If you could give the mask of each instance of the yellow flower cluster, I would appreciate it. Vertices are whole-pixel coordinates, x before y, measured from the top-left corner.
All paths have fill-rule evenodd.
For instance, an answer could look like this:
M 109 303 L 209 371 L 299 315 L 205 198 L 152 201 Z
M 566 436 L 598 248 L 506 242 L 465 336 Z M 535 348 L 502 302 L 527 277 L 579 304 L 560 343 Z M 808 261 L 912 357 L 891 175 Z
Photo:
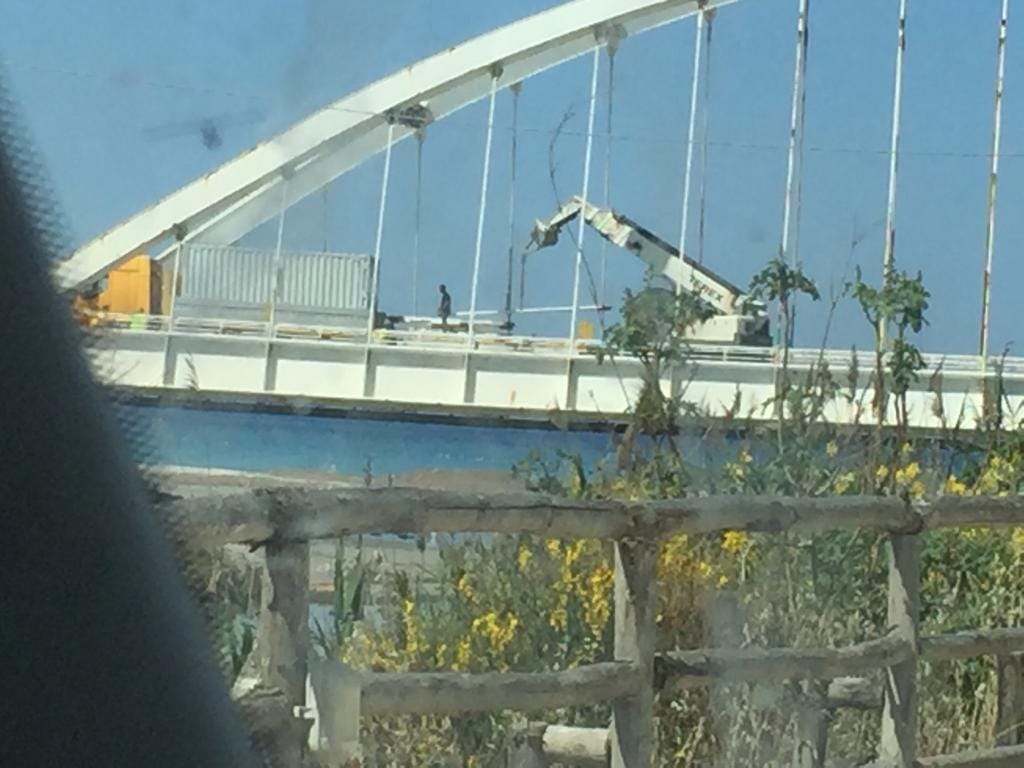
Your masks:
M 919 499 L 925 495 L 925 486 L 920 477 L 921 469 L 918 461 L 912 461 L 896 468 L 891 475 L 897 491 L 906 492 L 911 498 Z M 881 464 L 876 470 L 875 477 L 877 482 L 881 483 L 890 477 L 890 468 Z M 906 454 L 906 447 L 902 453 Z
M 387 671 L 401 671 L 406 668 L 402 658 L 403 654 L 397 646 L 393 634 L 375 633 L 369 634 L 360 626 L 350 639 L 340 650 L 340 660 L 353 667 L 377 669 Z
M 464 637 L 458 642 L 452 664 L 452 668 L 456 671 L 464 671 L 468 669 L 472 658 L 472 651 L 471 642 L 468 637 Z
M 746 478 L 747 472 L 747 466 L 751 464 L 753 459 L 750 453 L 745 448 L 739 452 L 736 462 L 727 462 L 724 467 L 727 476 L 735 482 L 740 483 Z
M 680 534 L 668 540 L 662 549 L 658 567 L 659 583 L 665 584 L 672 583 L 700 584 L 708 582 L 715 569 L 710 562 L 700 557 L 691 545 L 687 534 Z M 729 537 L 731 533 L 735 534 L 729 541 L 731 546 L 740 542 L 735 536 L 745 537 L 744 533 L 730 532 L 724 536 Z M 727 543 L 723 538 L 723 549 Z
M 593 636 L 600 637 L 611 615 L 612 609 L 611 595 L 614 581 L 614 570 L 607 562 L 598 565 L 587 579 L 586 590 L 582 596 L 584 621 Z
M 950 474 L 947 478 L 944 484 L 944 493 L 959 496 L 967 495 L 969 490 L 966 484 L 957 478 L 955 474 Z
M 518 617 L 507 611 L 500 615 L 493 610 L 474 619 L 471 625 L 471 631 L 476 635 L 484 639 L 489 646 L 491 651 L 497 654 L 503 652 L 515 637 L 515 633 L 520 623 Z
M 458 578 L 455 585 L 456 590 L 461 597 L 471 603 L 475 603 L 477 599 L 476 593 L 473 587 L 468 573 L 463 573 Z
M 692 561 L 692 554 L 689 548 L 689 540 L 687 534 L 678 534 L 667 541 L 661 551 L 659 561 L 659 574 L 664 580 L 681 574 L 690 568 Z
M 424 644 L 421 629 L 415 611 L 415 604 L 412 600 L 406 599 L 403 604 L 403 608 L 402 613 L 405 637 L 405 653 L 412 658 L 418 655 Z
M 838 495 L 844 494 L 853 487 L 856 482 L 856 473 L 849 471 L 837 475 L 833 482 L 833 490 Z
M 737 531 L 727 531 L 723 536 L 721 544 L 721 548 L 726 552 L 732 555 L 736 555 L 742 552 L 746 548 L 749 538 L 745 532 Z
M 1019 468 L 1016 461 L 1011 461 L 997 454 L 991 454 L 988 459 L 979 477 L 975 487 L 975 492 L 982 495 L 1005 495 L 1011 490 L 1015 491 L 1019 475 Z
M 532 559 L 533 554 L 530 548 L 521 545 L 518 550 L 517 555 L 517 562 L 518 566 L 521 571 L 527 568 Z
M 568 612 L 567 607 L 569 598 L 565 595 L 559 595 L 556 599 L 558 604 L 552 610 L 549 616 L 549 626 L 560 632 L 566 632 L 568 625 Z
M 582 618 L 593 639 L 600 638 L 611 615 L 612 606 L 611 595 L 614 578 L 614 572 L 611 565 L 601 553 L 599 543 L 577 540 L 564 544 L 557 540 L 548 540 L 545 544 L 545 550 L 558 567 L 557 577 L 551 588 L 555 602 L 548 615 L 548 624 L 558 632 L 568 631 L 570 601 L 575 600 L 582 609 Z
M 1011 542 L 1015 552 L 1019 556 L 1024 555 L 1024 528 L 1014 528 L 1011 537 Z
M 897 469 L 894 474 L 894 480 L 898 488 L 907 492 L 911 498 L 918 499 L 922 498 L 925 493 L 925 487 L 920 478 L 921 470 L 919 463 L 916 461 L 912 461 Z

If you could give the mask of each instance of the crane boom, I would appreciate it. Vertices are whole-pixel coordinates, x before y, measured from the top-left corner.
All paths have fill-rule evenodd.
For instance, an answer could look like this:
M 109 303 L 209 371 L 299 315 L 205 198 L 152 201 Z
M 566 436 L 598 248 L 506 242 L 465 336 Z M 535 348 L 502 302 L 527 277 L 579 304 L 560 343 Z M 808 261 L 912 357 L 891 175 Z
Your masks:
M 737 322 L 736 342 L 766 335 L 768 317 L 764 304 L 752 298 L 737 286 L 686 255 L 632 219 L 607 207 L 598 207 L 575 195 L 549 219 L 535 223 L 527 250 L 538 250 L 555 244 L 563 227 L 581 215 L 586 223 L 608 241 L 634 254 L 648 265 L 655 273 L 668 279 L 680 290 L 689 292 L 699 297 L 723 319 L 734 318 Z

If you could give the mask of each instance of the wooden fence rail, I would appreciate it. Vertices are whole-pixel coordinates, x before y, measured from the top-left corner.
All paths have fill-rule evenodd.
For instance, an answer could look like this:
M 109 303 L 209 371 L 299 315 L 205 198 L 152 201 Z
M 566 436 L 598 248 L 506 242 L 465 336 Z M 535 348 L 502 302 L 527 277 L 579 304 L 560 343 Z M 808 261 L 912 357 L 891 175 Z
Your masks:
M 640 666 L 627 662 L 607 662 L 581 666 L 567 671 L 543 673 L 367 673 L 363 679 L 361 703 L 362 714 L 446 714 L 509 710 L 527 712 L 585 705 L 635 695 L 643 687 L 644 679 Z
M 898 534 L 953 527 L 1024 525 L 1024 497 L 943 497 L 933 501 L 908 503 L 896 497 L 855 497 L 809 498 L 722 496 L 639 503 L 564 499 L 526 493 L 486 495 L 402 488 L 325 490 L 282 488 L 241 494 L 191 497 L 164 504 L 164 513 L 203 525 L 204 542 L 260 544 L 271 539 L 305 541 L 361 534 L 499 533 L 540 535 L 550 538 L 590 538 L 594 539 L 657 538 L 675 533 L 701 534 L 727 531 L 816 533 L 832 530 L 867 530 Z
M 983 629 L 919 638 L 920 532 L 964 526 L 1024 526 L 1024 498 L 946 497 L 927 502 L 910 502 L 892 497 L 793 498 L 724 496 L 641 503 L 562 499 L 526 493 L 481 495 L 402 488 L 363 490 L 308 490 L 284 488 L 238 494 L 172 500 L 163 504 L 163 513 L 191 526 L 203 544 L 245 543 L 266 548 L 268 580 L 260 623 L 260 675 L 276 683 L 300 712 L 305 703 L 305 659 L 308 652 L 308 541 L 368 533 L 489 533 L 530 534 L 552 538 L 595 538 L 615 541 L 615 661 L 548 673 L 426 673 L 366 674 L 361 677 L 361 714 L 440 713 L 512 709 L 528 712 L 607 701 L 614 712 L 609 731 L 534 725 L 518 737 L 511 758 L 521 766 L 573 761 L 575 743 L 581 764 L 635 768 L 652 764 L 654 738 L 653 707 L 655 695 L 720 682 L 803 680 L 827 682 L 825 693 L 807 697 L 801 708 L 799 736 L 811 748 L 800 751 L 799 765 L 814 768 L 824 765 L 828 720 L 817 713 L 836 706 L 883 707 L 878 764 L 896 768 L 1024 765 L 1024 748 L 1017 740 L 1024 711 L 1024 628 Z M 813 533 L 834 530 L 868 530 L 889 535 L 888 635 L 842 648 L 722 648 L 655 654 L 656 565 L 659 539 L 676 532 L 700 534 L 728 531 Z M 942 661 L 981 655 L 998 657 L 1000 744 L 996 749 L 922 758 L 916 755 L 917 660 Z M 857 676 L 877 671 L 883 672 L 878 683 Z

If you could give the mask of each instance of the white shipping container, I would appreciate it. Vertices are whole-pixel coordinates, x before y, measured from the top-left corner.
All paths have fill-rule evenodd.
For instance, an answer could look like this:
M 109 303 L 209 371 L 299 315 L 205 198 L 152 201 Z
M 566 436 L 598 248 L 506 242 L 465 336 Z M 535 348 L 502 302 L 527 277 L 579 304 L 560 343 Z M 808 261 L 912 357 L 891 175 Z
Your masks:
M 366 319 L 373 258 L 367 255 L 317 252 L 281 252 L 279 263 L 275 251 L 236 246 L 201 244 L 190 244 L 183 249 L 180 267 L 180 294 L 176 301 L 175 312 L 180 317 L 196 316 L 230 319 L 267 320 L 276 286 L 277 291 L 274 314 L 278 322 L 300 322 L 349 325 Z

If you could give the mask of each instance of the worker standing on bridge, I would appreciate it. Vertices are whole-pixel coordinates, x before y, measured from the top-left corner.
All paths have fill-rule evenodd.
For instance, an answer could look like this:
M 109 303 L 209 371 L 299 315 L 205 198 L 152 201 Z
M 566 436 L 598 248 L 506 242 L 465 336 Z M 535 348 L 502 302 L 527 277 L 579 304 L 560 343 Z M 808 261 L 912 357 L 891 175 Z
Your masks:
M 451 297 L 447 290 L 445 284 L 440 284 L 439 289 L 441 297 L 438 312 L 441 319 L 443 328 L 447 329 L 447 321 L 452 313 L 452 306 Z

